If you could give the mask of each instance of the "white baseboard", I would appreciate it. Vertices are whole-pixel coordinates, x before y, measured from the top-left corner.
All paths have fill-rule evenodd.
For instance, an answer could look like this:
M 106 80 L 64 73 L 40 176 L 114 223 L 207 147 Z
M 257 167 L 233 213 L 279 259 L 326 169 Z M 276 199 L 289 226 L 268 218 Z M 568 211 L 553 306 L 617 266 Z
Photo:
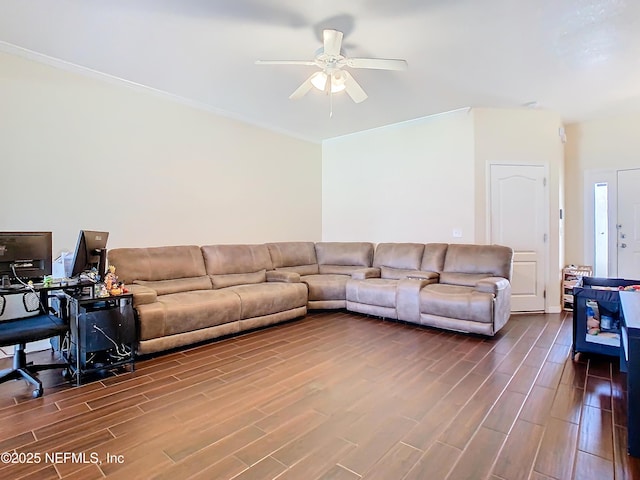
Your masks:
M 51 348 L 51 345 L 49 339 L 45 339 L 39 341 L 28 343 L 25 350 L 27 353 L 47 350 Z M 13 356 L 14 350 L 14 346 L 5 346 L 0 349 L 0 358 L 10 357 Z

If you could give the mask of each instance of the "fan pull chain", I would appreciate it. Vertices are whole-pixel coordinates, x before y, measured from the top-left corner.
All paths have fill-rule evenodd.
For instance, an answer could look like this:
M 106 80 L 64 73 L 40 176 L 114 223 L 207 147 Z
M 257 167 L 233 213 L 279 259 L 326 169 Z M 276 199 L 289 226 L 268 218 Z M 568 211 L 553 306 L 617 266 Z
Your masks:
M 330 88 L 329 94 L 330 100 L 330 109 L 329 118 L 331 119 L 333 115 L 333 93 Z

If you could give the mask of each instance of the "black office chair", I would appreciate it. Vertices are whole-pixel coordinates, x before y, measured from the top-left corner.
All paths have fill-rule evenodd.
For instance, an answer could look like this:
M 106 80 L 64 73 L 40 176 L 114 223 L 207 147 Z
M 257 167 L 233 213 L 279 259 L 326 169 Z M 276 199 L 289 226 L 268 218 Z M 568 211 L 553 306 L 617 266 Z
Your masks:
M 68 323 L 56 316 L 44 312 L 38 315 L 8 320 L 0 321 L 0 347 L 7 346 L 14 346 L 13 368 L 0 372 L 0 383 L 23 378 L 37 387 L 33 392 L 34 399 L 43 395 L 42 383 L 36 376 L 38 371 L 49 369 L 65 368 L 69 365 L 63 363 L 40 365 L 27 364 L 25 349 L 27 343 L 54 337 L 63 337 L 69 330 Z M 37 310 L 41 310 L 37 293 L 24 293 L 23 300 L 26 312 L 32 311 L 37 301 Z M 6 302 L 4 296 L 0 295 L 0 316 L 4 311 Z

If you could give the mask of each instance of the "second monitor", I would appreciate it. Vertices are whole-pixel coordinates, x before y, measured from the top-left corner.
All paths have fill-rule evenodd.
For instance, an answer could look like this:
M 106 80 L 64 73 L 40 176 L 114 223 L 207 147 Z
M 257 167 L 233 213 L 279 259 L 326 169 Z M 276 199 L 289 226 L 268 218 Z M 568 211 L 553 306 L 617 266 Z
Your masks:
M 69 276 L 74 277 L 78 276 L 84 272 L 96 269 L 101 278 L 104 276 L 106 270 L 107 240 L 110 233 L 104 232 L 85 230 L 81 230 L 77 242 L 73 260 L 72 269 Z

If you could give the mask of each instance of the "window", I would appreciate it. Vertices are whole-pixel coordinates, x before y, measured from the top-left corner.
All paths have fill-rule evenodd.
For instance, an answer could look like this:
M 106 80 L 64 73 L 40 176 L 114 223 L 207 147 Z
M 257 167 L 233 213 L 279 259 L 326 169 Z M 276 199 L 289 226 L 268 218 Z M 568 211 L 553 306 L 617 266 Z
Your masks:
M 608 183 L 607 182 L 594 184 L 594 256 L 595 260 L 594 269 L 596 277 L 608 277 L 609 250 L 609 244 L 608 240 L 609 232 L 608 207 Z

